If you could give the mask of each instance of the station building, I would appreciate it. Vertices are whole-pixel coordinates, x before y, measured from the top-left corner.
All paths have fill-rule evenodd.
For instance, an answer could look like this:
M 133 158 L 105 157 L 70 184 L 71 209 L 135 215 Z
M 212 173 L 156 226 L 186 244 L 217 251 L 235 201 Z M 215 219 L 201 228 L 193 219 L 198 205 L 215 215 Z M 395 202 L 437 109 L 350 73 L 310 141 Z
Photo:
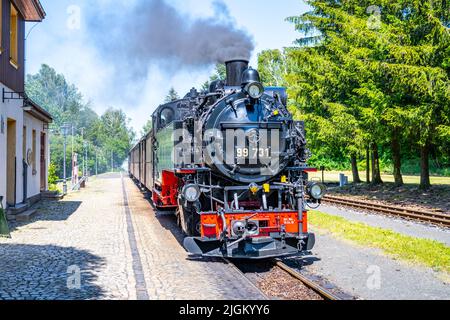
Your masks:
M 49 142 L 49 125 L 52 121 L 51 115 L 27 97 L 25 93 L 25 22 L 41 22 L 45 17 L 45 11 L 38 0 L 0 0 L 0 196 L 3 196 L 2 206 L 12 211 L 25 207 L 39 200 L 42 192 L 48 189 Z

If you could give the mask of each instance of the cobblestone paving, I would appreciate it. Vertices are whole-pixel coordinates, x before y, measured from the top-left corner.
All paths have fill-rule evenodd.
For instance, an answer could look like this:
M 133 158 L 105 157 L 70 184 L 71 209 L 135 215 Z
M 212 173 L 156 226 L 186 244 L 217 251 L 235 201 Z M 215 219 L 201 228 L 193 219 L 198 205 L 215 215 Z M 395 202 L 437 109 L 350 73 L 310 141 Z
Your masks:
M 189 260 L 188 255 L 180 244 L 182 240 L 174 218 L 170 215 L 161 213 L 157 215 L 149 211 L 149 204 L 140 192 L 135 192 L 135 188 L 131 180 L 126 180 L 126 190 L 134 190 L 128 193 L 129 204 L 133 213 L 134 225 L 136 232 L 138 245 L 141 250 L 142 264 L 149 296 L 159 299 L 220 299 L 251 299 L 256 300 L 266 298 L 246 278 L 232 267 L 222 261 L 212 260 Z
M 171 216 L 157 217 L 151 209 L 150 205 L 130 180 L 125 179 L 130 211 L 128 216 L 125 206 L 120 175 L 111 175 L 90 181 L 86 190 L 70 195 L 60 202 L 43 202 L 37 208 L 39 213 L 31 223 L 12 225 L 12 239 L 0 239 L 0 299 L 131 299 L 145 298 L 156 299 L 261 299 L 265 298 L 247 280 L 230 266 L 220 262 L 191 261 L 179 242 L 180 235 Z

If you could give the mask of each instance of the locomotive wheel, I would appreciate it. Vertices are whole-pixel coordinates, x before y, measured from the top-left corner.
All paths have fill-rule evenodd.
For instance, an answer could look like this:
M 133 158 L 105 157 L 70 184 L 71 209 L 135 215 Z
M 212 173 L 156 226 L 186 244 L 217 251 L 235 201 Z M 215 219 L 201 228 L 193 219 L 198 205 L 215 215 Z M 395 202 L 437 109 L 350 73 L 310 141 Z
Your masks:
M 200 236 L 200 218 L 198 214 L 197 213 L 193 213 L 191 216 L 189 228 L 190 230 L 190 236 Z
M 177 226 L 181 229 L 183 229 L 181 215 L 181 211 L 178 207 L 176 214 L 177 222 Z
M 185 232 L 187 236 L 192 237 L 200 236 L 201 231 L 200 224 L 200 217 L 195 208 L 194 207 L 190 207 L 182 206 L 183 213 L 185 224 L 184 232 Z M 181 225 L 181 216 L 179 219 Z

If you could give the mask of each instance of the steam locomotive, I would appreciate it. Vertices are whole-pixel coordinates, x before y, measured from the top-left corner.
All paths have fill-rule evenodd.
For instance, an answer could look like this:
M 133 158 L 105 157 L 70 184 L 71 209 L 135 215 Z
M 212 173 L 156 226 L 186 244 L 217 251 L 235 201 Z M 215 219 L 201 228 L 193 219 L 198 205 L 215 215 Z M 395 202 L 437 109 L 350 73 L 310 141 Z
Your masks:
M 287 96 L 285 88 L 262 86 L 258 71 L 251 68 L 246 60 L 226 61 L 227 79 L 212 82 L 206 92 L 199 92 L 194 88 L 182 99 L 162 105 L 152 114 L 152 129 L 129 153 L 129 172 L 131 177 L 150 191 L 153 204 L 158 210 L 170 210 L 176 213 L 178 224 L 186 235 L 184 246 L 191 254 L 204 256 L 255 259 L 300 255 L 313 249 L 316 236 L 308 231 L 308 207 L 319 206 L 326 190 L 322 184 L 308 181 L 308 172 L 317 171 L 306 166 L 310 155 L 306 143 L 304 123 L 294 121 L 287 108 Z

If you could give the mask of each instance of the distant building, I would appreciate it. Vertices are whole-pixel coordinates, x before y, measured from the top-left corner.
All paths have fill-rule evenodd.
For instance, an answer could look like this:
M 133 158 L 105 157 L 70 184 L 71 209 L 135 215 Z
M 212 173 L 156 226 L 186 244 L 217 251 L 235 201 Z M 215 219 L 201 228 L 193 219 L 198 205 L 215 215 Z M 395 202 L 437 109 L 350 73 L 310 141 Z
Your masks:
M 24 86 L 25 76 L 25 22 L 29 21 L 40 22 L 45 18 L 45 12 L 38 0 L 0 0 L 0 195 L 4 197 L 3 206 L 14 209 L 39 200 L 42 192 L 47 190 L 48 186 L 49 144 L 48 126 L 52 121 L 51 115 L 35 103 L 26 98 Z

